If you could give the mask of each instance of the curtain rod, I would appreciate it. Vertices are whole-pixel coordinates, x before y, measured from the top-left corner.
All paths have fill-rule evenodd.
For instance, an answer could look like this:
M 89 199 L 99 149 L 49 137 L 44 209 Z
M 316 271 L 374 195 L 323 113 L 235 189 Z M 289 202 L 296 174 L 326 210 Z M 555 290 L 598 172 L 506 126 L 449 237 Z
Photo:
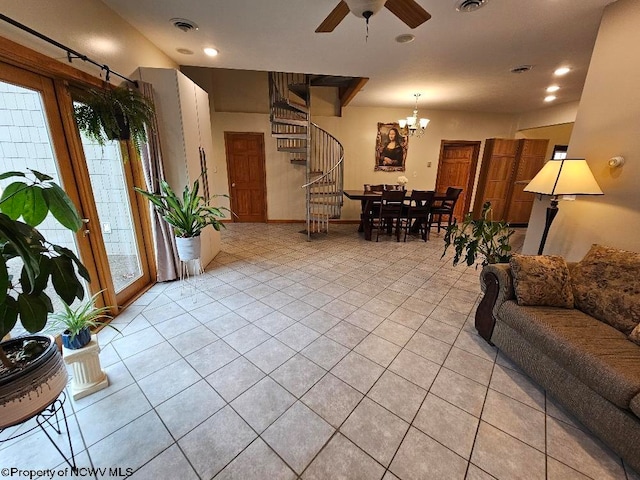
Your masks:
M 110 69 L 108 65 L 100 63 L 90 58 L 85 55 L 74 50 L 31 28 L 5 15 L 0 13 L 0 19 L 57 47 L 67 52 L 67 59 L 71 64 L 73 59 L 78 59 L 93 64 L 106 72 L 105 79 L 108 83 L 111 74 L 133 84 L 137 87 L 139 82 L 128 78 Z

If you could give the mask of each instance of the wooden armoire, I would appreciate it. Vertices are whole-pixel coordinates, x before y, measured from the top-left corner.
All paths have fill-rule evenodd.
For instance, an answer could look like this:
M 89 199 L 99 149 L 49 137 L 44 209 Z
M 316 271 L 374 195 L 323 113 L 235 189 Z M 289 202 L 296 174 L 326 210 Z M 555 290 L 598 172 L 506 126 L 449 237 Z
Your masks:
M 481 214 L 483 202 L 490 201 L 492 206 L 493 220 L 504 220 L 513 225 L 527 225 L 533 205 L 535 194 L 523 191 L 527 184 L 538 172 L 544 166 L 549 139 L 505 139 L 493 138 L 486 140 L 479 178 L 475 198 L 473 212 L 474 218 L 478 218 Z

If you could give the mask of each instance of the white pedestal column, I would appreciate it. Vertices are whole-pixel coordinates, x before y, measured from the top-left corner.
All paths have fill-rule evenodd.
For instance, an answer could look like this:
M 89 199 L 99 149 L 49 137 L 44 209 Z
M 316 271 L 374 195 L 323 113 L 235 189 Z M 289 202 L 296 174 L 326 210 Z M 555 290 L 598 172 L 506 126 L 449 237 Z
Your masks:
M 74 400 L 77 400 L 105 388 L 109 385 L 107 374 L 101 368 L 99 356 L 100 349 L 96 335 L 92 335 L 90 343 L 84 347 L 76 350 L 68 349 L 63 346 L 63 358 L 65 362 L 73 367 L 73 377 L 71 385 L 71 391 Z

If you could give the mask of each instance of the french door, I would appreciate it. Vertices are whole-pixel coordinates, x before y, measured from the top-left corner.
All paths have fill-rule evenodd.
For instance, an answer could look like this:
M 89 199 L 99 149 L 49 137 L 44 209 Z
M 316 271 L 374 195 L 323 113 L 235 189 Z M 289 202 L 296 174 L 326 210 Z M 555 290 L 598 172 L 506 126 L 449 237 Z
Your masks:
M 120 142 L 110 143 L 104 146 L 95 145 L 80 136 L 72 113 L 73 101 L 64 83 L 23 69 L 0 62 L 0 172 L 36 170 L 49 175 L 59 183 L 74 203 L 83 218 L 83 229 L 75 234 L 58 225 L 53 219 L 47 219 L 38 228 L 48 240 L 70 248 L 78 255 L 89 271 L 92 281 L 84 289 L 90 295 L 102 291 L 101 304 L 120 307 L 151 282 L 147 225 L 141 200 L 132 195 L 135 178 L 141 178 L 138 161 L 123 162 Z M 131 151 L 130 158 L 136 158 Z

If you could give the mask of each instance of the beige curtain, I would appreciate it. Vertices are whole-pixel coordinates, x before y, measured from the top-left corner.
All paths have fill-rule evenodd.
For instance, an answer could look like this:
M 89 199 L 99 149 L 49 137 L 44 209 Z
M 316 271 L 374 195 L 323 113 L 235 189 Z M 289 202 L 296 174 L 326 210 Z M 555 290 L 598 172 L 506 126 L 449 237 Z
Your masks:
M 170 226 L 161 218 L 155 209 L 151 209 L 153 231 L 156 254 L 157 276 L 157 282 L 174 280 L 179 277 L 180 265 L 175 243 L 175 239 Z M 165 178 L 164 173 L 161 148 L 158 133 L 157 119 L 154 119 L 154 125 L 148 131 L 148 138 L 147 143 L 141 146 L 141 155 L 147 190 L 156 193 L 160 192 L 160 181 Z M 142 94 L 153 102 L 153 91 L 152 84 L 138 80 L 138 87 Z

